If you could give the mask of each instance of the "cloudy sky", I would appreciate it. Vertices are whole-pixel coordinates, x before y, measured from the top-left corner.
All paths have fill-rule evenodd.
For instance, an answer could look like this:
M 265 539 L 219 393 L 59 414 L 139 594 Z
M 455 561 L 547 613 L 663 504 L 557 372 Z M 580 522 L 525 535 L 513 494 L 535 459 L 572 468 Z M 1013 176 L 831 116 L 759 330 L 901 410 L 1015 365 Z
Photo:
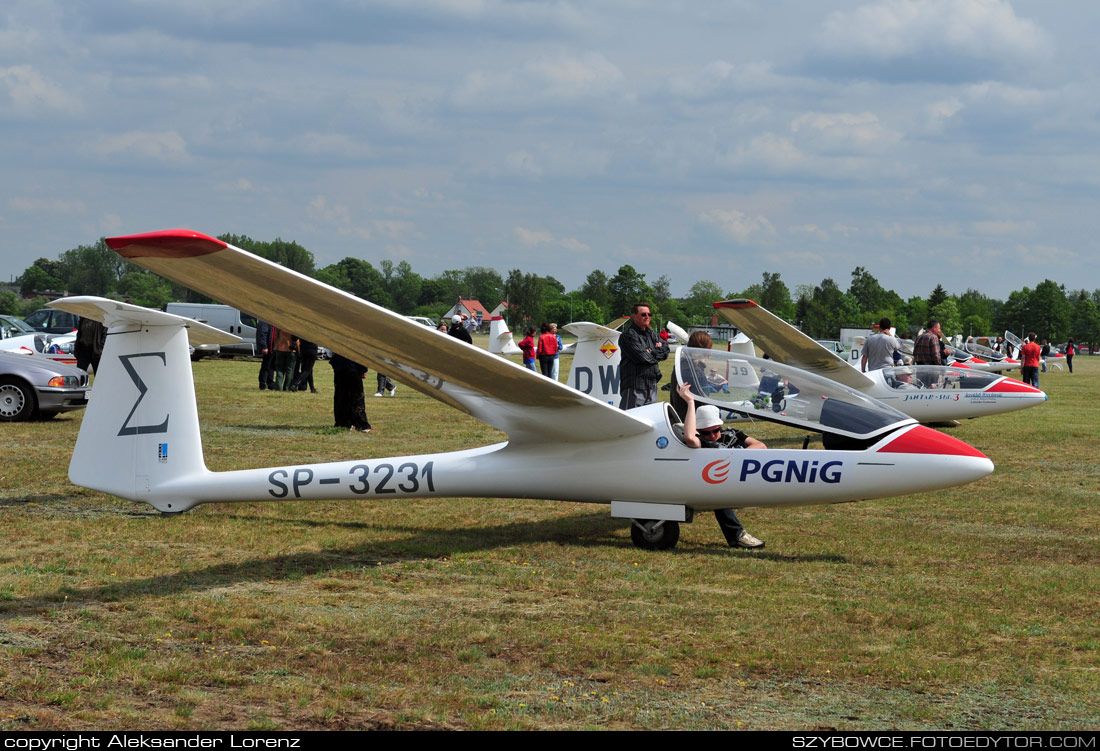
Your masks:
M 35 259 L 107 236 L 175 227 L 299 241 L 324 265 L 344 257 L 407 260 L 423 275 L 475 264 L 554 275 L 572 289 L 593 269 L 614 270 L 628 262 L 652 280 L 667 272 L 678 295 L 702 278 L 737 291 L 775 270 L 791 288 L 832 276 L 845 289 L 857 264 L 902 295 L 927 295 L 938 282 L 957 294 L 972 286 L 998 298 L 1048 277 L 1073 288 L 1099 288 L 1100 76 L 1100 4 L 1025 0 L 886 0 L 819 2 L 808 0 L 241 0 L 5 0 L 0 9 L 0 279 L 18 274 Z

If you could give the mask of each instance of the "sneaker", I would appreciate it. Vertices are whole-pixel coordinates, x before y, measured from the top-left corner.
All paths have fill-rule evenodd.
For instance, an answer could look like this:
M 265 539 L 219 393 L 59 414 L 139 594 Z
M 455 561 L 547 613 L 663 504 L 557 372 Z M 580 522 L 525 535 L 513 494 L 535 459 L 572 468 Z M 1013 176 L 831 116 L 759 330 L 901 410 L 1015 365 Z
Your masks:
M 380 391 L 372 395 L 375 397 L 382 397 L 383 395 L 384 394 Z
M 742 531 L 734 547 L 749 549 L 763 549 L 766 543 L 753 536 L 746 531 Z
M 389 390 L 389 394 L 391 397 L 395 395 L 396 389 L 396 387 L 393 387 L 393 388 Z
M 266 384 L 264 383 L 260 383 L 259 386 L 259 390 L 266 390 L 267 388 Z

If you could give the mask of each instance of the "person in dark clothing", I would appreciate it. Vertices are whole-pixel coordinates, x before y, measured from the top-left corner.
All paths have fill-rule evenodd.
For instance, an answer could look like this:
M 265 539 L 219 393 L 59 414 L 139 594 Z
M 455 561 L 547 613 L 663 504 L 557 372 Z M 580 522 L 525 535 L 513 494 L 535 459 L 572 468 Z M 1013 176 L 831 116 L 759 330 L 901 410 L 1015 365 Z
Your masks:
M 384 392 L 388 391 L 390 396 L 395 396 L 396 388 L 395 382 L 387 376 L 379 372 L 376 373 L 377 379 L 377 390 L 374 396 L 377 397 L 383 396 Z
M 87 371 L 91 368 L 97 373 L 100 360 L 105 343 L 107 332 L 106 327 L 101 323 L 93 319 L 81 317 L 79 321 L 74 349 L 77 361 L 76 366 L 81 369 Z
M 371 432 L 372 428 L 365 411 L 363 380 L 369 369 L 344 357 L 334 353 L 330 361 L 334 376 L 334 423 L 336 427 L 347 428 L 353 431 L 366 433 Z
M 712 405 L 705 405 L 696 409 L 690 383 L 683 383 L 677 391 L 686 408 L 683 423 L 684 443 L 693 448 L 767 449 L 766 444 L 737 430 L 725 431 L 722 427 L 722 422 L 718 408 Z M 747 532 L 732 508 L 715 509 L 715 517 L 730 547 L 750 549 L 764 549 L 765 543 Z
M 307 386 L 311 393 L 318 393 L 314 386 L 313 375 L 313 368 L 318 357 L 319 349 L 317 344 L 304 339 L 300 339 L 299 349 L 300 359 L 300 371 L 291 389 L 304 392 Z
M 259 374 L 259 390 L 275 390 L 273 363 L 274 357 L 272 334 L 273 336 L 273 326 L 263 321 L 259 321 L 256 330 L 256 354 L 262 357 Z
M 457 314 L 451 317 L 452 326 L 447 330 L 448 335 L 466 342 L 472 345 L 472 338 L 468 330 L 463 324 L 461 316 Z
M 646 301 L 633 304 L 631 320 L 618 340 L 621 353 L 620 378 L 620 409 L 624 410 L 657 402 L 657 384 L 661 378 L 660 363 L 668 358 L 669 348 L 651 327 L 651 306 Z

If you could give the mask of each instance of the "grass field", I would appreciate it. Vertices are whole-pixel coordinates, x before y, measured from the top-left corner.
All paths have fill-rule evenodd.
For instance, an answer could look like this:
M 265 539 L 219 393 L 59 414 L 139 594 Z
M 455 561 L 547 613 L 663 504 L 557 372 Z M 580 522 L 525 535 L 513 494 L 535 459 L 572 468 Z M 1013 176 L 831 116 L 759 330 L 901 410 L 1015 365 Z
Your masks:
M 950 491 L 836 506 L 744 511 L 740 518 L 768 544 L 765 552 L 729 551 L 711 515 L 685 526 L 676 550 L 651 554 L 632 547 L 626 521 L 610 519 L 606 506 L 470 499 L 211 505 L 175 517 L 68 484 L 66 468 L 81 420 L 80 412 L 45 422 L 0 425 L 4 448 L 0 465 L 0 729 L 346 729 L 357 728 L 562 729 L 1063 729 L 1100 728 L 1100 409 L 1100 358 L 1078 357 L 1076 374 L 1053 372 L 1040 376 L 1051 401 L 1038 408 L 963 424 L 950 432 L 990 455 L 998 469 L 984 481 Z M 317 365 L 318 395 L 258 392 L 255 361 L 215 359 L 194 364 L 208 466 L 216 470 L 450 450 L 493 442 L 500 434 L 403 386 L 394 398 L 367 398 L 374 433 L 364 437 L 331 429 L 331 368 Z

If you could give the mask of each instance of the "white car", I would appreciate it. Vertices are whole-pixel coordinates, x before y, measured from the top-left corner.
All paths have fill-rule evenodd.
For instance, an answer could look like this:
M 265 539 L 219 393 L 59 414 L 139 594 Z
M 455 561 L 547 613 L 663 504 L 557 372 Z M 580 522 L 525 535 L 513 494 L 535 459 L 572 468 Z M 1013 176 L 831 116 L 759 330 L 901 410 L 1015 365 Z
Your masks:
M 55 361 L 75 366 L 76 360 L 74 350 L 76 337 L 75 333 L 54 334 L 37 331 L 20 319 L 5 315 L 0 315 L 0 350 L 9 351 L 30 355 L 40 355 Z

